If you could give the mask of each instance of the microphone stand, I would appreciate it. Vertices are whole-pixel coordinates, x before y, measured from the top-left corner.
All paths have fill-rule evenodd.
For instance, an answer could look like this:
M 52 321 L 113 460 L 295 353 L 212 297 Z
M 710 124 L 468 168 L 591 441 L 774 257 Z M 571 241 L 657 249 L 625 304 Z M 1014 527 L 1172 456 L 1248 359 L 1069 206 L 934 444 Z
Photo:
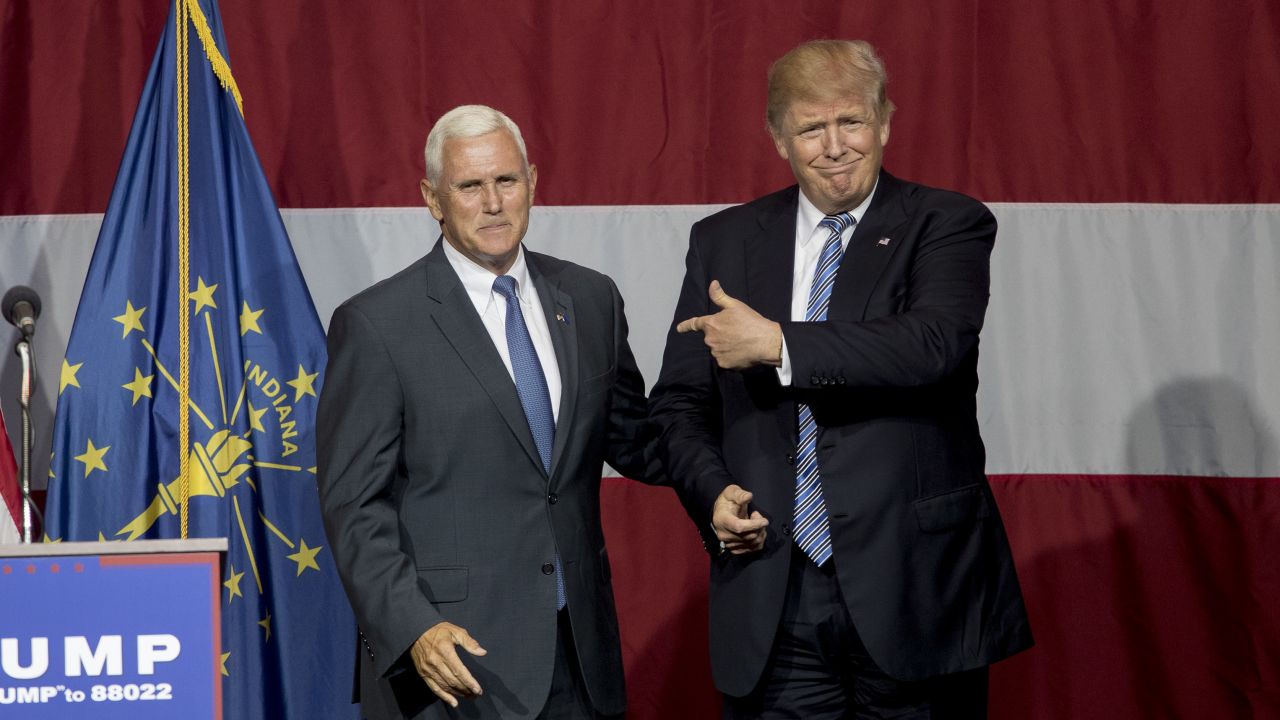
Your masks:
M 19 392 L 19 399 L 21 410 L 22 433 L 21 448 L 21 490 L 23 498 L 22 511 L 22 542 L 28 544 L 32 543 L 32 514 L 33 506 L 30 490 L 30 474 L 32 441 L 30 415 L 30 403 L 31 393 L 34 383 L 34 367 L 30 334 L 23 332 L 14 349 L 21 362 L 21 382 Z

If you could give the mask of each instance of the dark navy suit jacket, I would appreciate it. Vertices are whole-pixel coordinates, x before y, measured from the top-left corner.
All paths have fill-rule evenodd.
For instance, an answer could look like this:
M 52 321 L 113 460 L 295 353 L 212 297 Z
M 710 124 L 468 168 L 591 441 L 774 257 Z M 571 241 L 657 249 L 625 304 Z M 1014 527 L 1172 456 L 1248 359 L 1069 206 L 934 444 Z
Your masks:
M 761 676 L 781 616 L 791 555 L 798 400 L 810 404 L 819 428 L 818 453 L 833 542 L 833 563 L 851 617 L 873 660 L 893 678 L 914 680 L 986 665 L 1032 645 L 1032 639 L 1006 535 L 984 471 L 985 453 L 976 418 L 978 341 L 989 296 L 989 263 L 997 222 L 983 204 L 962 195 L 903 182 L 882 171 L 871 204 L 852 236 L 836 278 L 826 323 L 790 322 L 797 186 L 709 216 L 693 226 L 675 321 L 716 312 L 706 294 L 712 279 L 766 317 L 781 323 L 792 366 L 793 384 L 784 388 L 772 366 L 729 372 L 716 367 L 700 335 L 670 332 L 650 415 L 662 429 L 661 451 L 686 507 L 700 529 L 708 529 L 713 501 L 732 482 L 754 493 L 753 506 L 770 519 L 766 546 L 758 553 L 737 556 L 713 550 L 710 573 L 711 658 L 717 687 L 733 697 L 749 694 Z

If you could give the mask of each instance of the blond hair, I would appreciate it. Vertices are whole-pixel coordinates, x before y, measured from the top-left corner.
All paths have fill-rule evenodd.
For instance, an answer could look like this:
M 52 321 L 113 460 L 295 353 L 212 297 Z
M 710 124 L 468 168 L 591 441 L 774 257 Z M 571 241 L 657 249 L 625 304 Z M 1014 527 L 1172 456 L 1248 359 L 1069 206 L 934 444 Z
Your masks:
M 861 40 L 813 40 L 801 44 L 774 62 L 768 73 L 767 126 L 772 133 L 779 134 L 784 117 L 791 104 L 797 101 L 825 101 L 860 93 L 880 125 L 888 123 L 896 106 L 886 96 L 887 77 L 883 62 L 869 43 Z

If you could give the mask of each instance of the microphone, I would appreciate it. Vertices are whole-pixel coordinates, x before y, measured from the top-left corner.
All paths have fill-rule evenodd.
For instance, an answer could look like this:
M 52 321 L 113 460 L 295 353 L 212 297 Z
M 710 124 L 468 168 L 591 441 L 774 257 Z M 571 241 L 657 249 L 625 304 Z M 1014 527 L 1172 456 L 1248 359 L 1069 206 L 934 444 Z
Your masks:
M 24 286 L 15 286 L 8 291 L 0 302 L 4 316 L 9 322 L 19 328 L 25 338 L 29 338 L 34 334 L 36 321 L 41 311 L 41 302 L 37 293 L 31 288 Z

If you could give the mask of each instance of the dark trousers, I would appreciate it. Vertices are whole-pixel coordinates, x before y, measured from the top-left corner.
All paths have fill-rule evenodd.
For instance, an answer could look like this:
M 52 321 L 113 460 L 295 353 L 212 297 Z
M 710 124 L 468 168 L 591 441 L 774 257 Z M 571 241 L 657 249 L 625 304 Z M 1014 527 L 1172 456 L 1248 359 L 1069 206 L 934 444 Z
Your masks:
M 982 668 L 916 682 L 904 682 L 889 677 L 871 659 L 850 618 L 836 579 L 832 560 L 820 569 L 796 547 L 793 553 L 784 610 L 775 642 L 761 681 L 752 694 L 742 698 L 725 697 L 723 717 L 727 720 L 798 718 L 807 720 L 888 718 L 944 720 L 973 720 L 987 717 L 987 668 Z
M 602 720 L 621 716 L 605 716 L 594 711 L 583 679 L 581 667 L 575 647 L 571 625 L 567 611 L 562 609 L 559 613 L 556 654 L 552 682 L 546 705 L 538 716 L 538 720 Z

